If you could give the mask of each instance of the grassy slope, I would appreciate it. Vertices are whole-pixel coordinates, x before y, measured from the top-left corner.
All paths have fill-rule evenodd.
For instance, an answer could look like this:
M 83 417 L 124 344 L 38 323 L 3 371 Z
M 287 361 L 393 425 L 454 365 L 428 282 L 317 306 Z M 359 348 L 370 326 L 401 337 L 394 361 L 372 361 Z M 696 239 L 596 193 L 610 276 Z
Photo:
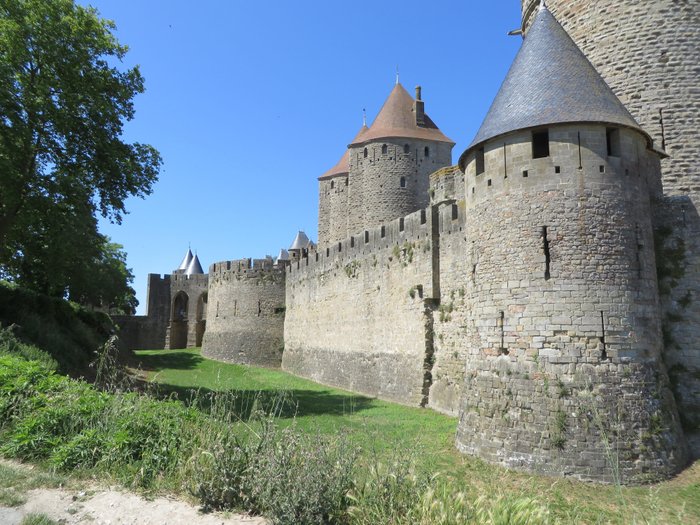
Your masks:
M 310 432 L 330 433 L 347 430 L 353 440 L 370 458 L 376 455 L 385 462 L 414 455 L 420 467 L 433 472 L 439 471 L 468 495 L 490 494 L 513 494 L 534 496 L 548 503 L 555 516 L 566 523 L 700 523 L 700 462 L 695 463 L 674 480 L 649 487 L 628 488 L 584 483 L 558 478 L 531 476 L 488 465 L 478 459 L 462 456 L 454 450 L 453 443 L 457 420 L 428 410 L 407 407 L 328 387 L 278 371 L 220 363 L 203 358 L 197 350 L 143 351 L 138 353 L 144 371 L 167 392 L 176 392 L 181 399 L 187 397 L 190 389 L 221 391 L 233 389 L 240 392 L 243 402 L 251 403 L 257 390 L 272 396 L 281 391 L 290 393 L 295 408 L 286 410 L 287 420 Z

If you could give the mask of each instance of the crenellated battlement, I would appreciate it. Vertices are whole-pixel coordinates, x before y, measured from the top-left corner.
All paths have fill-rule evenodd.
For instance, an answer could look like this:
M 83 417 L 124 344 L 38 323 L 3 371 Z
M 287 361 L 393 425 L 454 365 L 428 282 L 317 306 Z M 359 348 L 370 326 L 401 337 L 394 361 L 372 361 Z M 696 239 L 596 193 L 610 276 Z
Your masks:
M 209 275 L 212 283 L 229 280 L 233 277 L 238 280 L 245 278 L 250 279 L 271 277 L 279 280 L 278 276 L 284 276 L 284 267 L 277 266 L 271 257 L 267 257 L 264 259 L 254 259 L 248 258 L 218 262 L 209 266 Z
M 430 209 L 423 209 L 377 227 L 369 229 L 319 250 L 302 259 L 291 264 L 287 270 L 288 278 L 298 279 L 302 275 L 312 271 L 317 268 L 323 268 L 330 265 L 342 265 L 358 257 L 363 257 L 379 251 L 393 248 L 407 242 L 422 243 L 429 247 L 432 224 Z

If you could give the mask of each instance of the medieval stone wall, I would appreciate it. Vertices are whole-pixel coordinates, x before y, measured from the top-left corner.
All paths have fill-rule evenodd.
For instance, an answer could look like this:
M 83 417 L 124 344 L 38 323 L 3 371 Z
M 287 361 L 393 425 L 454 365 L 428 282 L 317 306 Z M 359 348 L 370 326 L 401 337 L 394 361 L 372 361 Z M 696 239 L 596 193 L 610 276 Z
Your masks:
M 119 337 L 130 350 L 142 349 L 162 349 L 166 347 L 166 340 L 167 330 L 170 320 L 170 275 L 149 274 L 147 288 L 147 312 L 145 316 L 112 316 L 113 321 L 119 328 Z
M 316 381 L 361 393 L 412 405 L 427 404 L 428 386 L 423 384 L 432 366 L 432 347 L 431 334 L 433 291 L 431 236 L 432 219 L 422 210 L 374 229 L 364 231 L 292 264 L 287 273 L 286 317 L 284 334 L 285 346 L 282 365 L 285 370 Z
M 622 482 L 637 482 L 670 476 L 686 463 L 686 447 L 662 358 L 661 315 L 658 298 L 651 218 L 651 198 L 658 176 L 658 157 L 647 152 L 644 137 L 635 131 L 620 129 L 620 156 L 607 155 L 605 126 L 565 125 L 549 128 L 549 157 L 533 159 L 530 131 L 518 132 L 485 144 L 485 171 L 477 176 L 473 152 L 466 169 L 466 242 L 471 270 L 465 289 L 465 305 L 470 315 L 461 341 L 466 355 L 466 374 L 457 440 L 459 450 L 512 467 L 598 480 L 615 481 L 617 463 Z
M 209 300 L 210 310 L 202 347 L 202 354 L 207 357 L 228 362 L 269 367 L 279 367 L 282 359 L 285 303 L 285 270 L 274 267 L 271 259 L 252 260 L 244 259 L 217 263 L 209 267 Z
M 432 197 L 432 207 L 438 222 L 433 234 L 433 245 L 438 256 L 433 262 L 435 272 L 439 279 L 440 301 L 433 315 L 434 351 L 434 363 L 429 403 L 430 408 L 452 415 L 457 415 L 463 386 L 466 357 L 462 340 L 469 315 L 465 307 L 466 280 L 470 274 L 468 251 L 465 239 L 465 208 L 464 175 L 456 165 L 436 172 L 430 176 L 430 193 Z

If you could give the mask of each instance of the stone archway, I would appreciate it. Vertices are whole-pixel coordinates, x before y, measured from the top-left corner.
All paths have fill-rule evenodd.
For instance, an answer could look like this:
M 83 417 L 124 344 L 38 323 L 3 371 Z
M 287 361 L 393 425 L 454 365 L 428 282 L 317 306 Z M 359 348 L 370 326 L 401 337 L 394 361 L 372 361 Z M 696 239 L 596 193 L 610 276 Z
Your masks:
M 180 291 L 174 296 L 171 310 L 170 333 L 170 340 L 169 349 L 179 349 L 187 347 L 188 321 L 188 309 L 189 297 L 184 291 Z
M 201 347 L 206 327 L 206 323 L 208 300 L 208 293 L 204 292 L 199 297 L 197 302 L 196 317 L 196 337 L 195 346 Z

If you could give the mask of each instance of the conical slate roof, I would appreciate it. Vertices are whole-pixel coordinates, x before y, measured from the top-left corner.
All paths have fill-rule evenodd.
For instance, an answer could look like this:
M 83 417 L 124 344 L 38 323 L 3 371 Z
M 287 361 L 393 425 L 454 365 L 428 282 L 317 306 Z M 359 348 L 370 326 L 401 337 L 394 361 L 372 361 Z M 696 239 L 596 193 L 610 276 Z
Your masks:
M 190 262 L 190 263 L 185 271 L 185 275 L 189 276 L 196 274 L 202 274 L 204 273 L 201 265 L 197 255 L 194 255 Z
M 377 139 L 394 137 L 401 138 L 412 138 L 451 143 L 455 143 L 443 134 L 426 113 L 423 118 L 423 125 L 417 125 L 414 107 L 414 100 L 401 84 L 397 82 L 373 123 L 367 132 L 356 138 L 350 145 L 357 145 Z
M 277 257 L 276 262 L 283 261 L 288 261 L 289 259 L 289 255 L 286 249 L 280 249 L 280 251 Z
M 487 140 L 513 131 L 559 123 L 592 122 L 612 124 L 637 129 L 650 139 L 551 13 L 545 6 L 540 8 L 508 73 L 475 138 L 460 159 L 460 166 L 467 152 Z
M 192 260 L 193 256 L 191 249 L 188 249 L 187 253 L 178 267 L 176 271 L 182 271 L 182 272 L 186 271 Z
M 309 243 L 309 239 L 303 231 L 299 231 L 296 236 L 292 244 L 289 249 L 292 250 L 298 250 L 305 249 Z
M 318 180 L 324 180 L 349 173 L 349 151 L 347 148 L 345 152 L 338 163 L 333 167 L 322 175 Z M 363 125 L 353 140 L 353 142 L 357 142 L 364 133 L 368 130 L 367 126 L 364 123 Z

